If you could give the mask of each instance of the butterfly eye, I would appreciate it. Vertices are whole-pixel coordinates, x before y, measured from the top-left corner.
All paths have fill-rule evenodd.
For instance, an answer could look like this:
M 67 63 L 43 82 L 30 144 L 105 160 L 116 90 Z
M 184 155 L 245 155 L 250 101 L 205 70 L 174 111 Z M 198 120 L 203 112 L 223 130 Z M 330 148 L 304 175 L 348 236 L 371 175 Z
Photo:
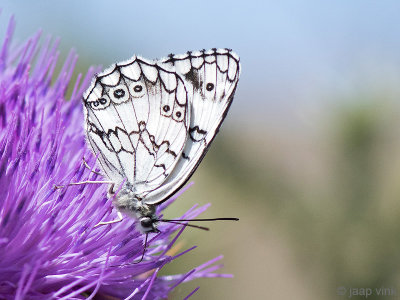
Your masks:
M 212 83 L 207 83 L 206 87 L 207 91 L 212 91 L 214 88 L 214 84 Z
M 142 227 L 146 229 L 147 228 L 151 228 L 153 224 L 153 222 L 151 218 L 147 217 L 143 217 L 142 219 L 141 217 L 140 223 Z
M 95 110 L 98 110 L 106 108 L 110 104 L 110 100 L 108 96 L 107 95 L 103 95 L 102 97 L 94 101 L 92 101 L 88 102 L 89 107 Z
M 119 104 L 125 102 L 129 100 L 129 93 L 127 87 L 124 85 L 118 85 L 118 86 L 111 88 L 110 89 L 108 93 L 109 94 L 111 99 L 114 103 Z
M 135 84 L 134 82 L 130 88 L 130 90 L 132 97 L 137 98 L 139 98 L 143 96 L 145 92 L 145 90 L 143 84 L 139 82 L 136 82 Z

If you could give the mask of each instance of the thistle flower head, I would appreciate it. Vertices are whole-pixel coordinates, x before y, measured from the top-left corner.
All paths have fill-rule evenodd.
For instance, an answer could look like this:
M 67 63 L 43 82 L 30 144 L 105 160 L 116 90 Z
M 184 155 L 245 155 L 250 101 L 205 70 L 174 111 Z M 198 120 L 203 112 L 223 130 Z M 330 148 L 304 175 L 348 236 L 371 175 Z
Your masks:
M 92 67 L 85 76 L 79 75 L 67 100 L 66 95 L 77 58 L 75 52 L 70 53 L 57 77 L 54 72 L 59 54 L 57 50 L 58 42 L 48 38 L 39 46 L 39 33 L 18 46 L 10 43 L 16 22 L 11 19 L 0 53 L 0 266 L 0 299 L 92 299 L 95 295 L 100 299 L 111 297 L 119 299 L 152 299 L 165 298 L 180 283 L 199 277 L 228 276 L 214 273 L 220 266 L 214 264 L 218 257 L 184 274 L 165 276 L 158 275 L 160 269 L 194 247 L 173 256 L 167 254 L 183 230 L 182 226 L 170 223 L 159 224 L 160 234 L 150 234 L 143 261 L 136 263 L 142 257 L 144 235 L 135 229 L 135 220 L 126 220 L 117 224 L 95 227 L 98 222 L 117 218 L 110 201 L 107 197 L 107 187 L 103 185 L 84 185 L 55 189 L 55 185 L 88 180 L 100 180 L 99 176 L 88 169 L 82 162 L 83 156 L 91 167 L 95 165 L 95 159 L 86 146 L 83 131 L 83 116 L 81 104 L 81 97 L 95 71 Z M 206 207 L 193 207 L 182 218 L 192 218 L 204 211 Z M 178 195 L 158 207 L 158 214 L 176 199 Z

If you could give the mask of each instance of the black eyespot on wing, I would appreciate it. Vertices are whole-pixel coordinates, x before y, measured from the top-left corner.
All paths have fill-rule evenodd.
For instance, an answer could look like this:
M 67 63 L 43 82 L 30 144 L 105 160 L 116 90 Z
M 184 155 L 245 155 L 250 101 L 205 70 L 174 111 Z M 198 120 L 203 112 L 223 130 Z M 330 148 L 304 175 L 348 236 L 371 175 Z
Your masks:
M 163 108 L 164 112 L 168 112 L 170 109 L 169 105 L 164 105 Z
M 206 87 L 207 91 L 212 91 L 214 88 L 214 84 L 212 83 L 207 83 Z
M 141 85 L 137 85 L 134 87 L 134 91 L 138 93 L 142 91 L 143 87 Z
M 110 100 L 108 96 L 108 95 L 105 94 L 101 96 L 101 98 L 96 99 L 93 101 L 89 101 L 85 102 L 86 106 L 91 109 L 97 110 L 101 110 L 104 109 L 110 105 Z
M 133 98 L 140 98 L 144 96 L 145 94 L 145 82 L 135 82 L 129 86 L 129 90 L 130 94 Z
M 171 115 L 174 121 L 178 122 L 182 122 L 184 119 L 185 115 L 185 111 L 186 111 L 184 106 L 175 105 L 173 109 L 173 112 L 169 115 Z
M 115 98 L 119 99 L 125 96 L 125 91 L 122 89 L 118 89 L 114 91 L 113 94 Z
M 109 97 L 114 104 L 120 104 L 129 100 L 129 93 L 128 89 L 124 84 L 120 84 L 120 85 L 113 87 L 109 88 L 107 91 L 107 93 Z

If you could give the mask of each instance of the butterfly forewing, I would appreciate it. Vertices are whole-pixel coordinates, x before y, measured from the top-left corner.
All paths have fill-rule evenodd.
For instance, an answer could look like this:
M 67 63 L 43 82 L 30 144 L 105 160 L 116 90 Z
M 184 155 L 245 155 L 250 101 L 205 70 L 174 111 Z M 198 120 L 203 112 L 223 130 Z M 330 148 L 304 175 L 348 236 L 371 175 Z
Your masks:
M 179 189 L 189 178 L 193 173 L 203 158 L 218 130 L 227 112 L 233 98 L 236 87 L 239 77 L 240 70 L 239 57 L 228 49 L 213 49 L 208 51 L 201 51 L 180 55 L 173 56 L 160 62 L 159 64 L 174 68 L 177 74 L 183 79 L 188 95 L 188 100 L 190 104 L 190 118 L 188 132 L 188 137 L 183 151 L 177 163 L 172 172 L 162 185 L 157 189 L 149 193 L 144 199 L 147 204 L 156 204 L 165 200 Z

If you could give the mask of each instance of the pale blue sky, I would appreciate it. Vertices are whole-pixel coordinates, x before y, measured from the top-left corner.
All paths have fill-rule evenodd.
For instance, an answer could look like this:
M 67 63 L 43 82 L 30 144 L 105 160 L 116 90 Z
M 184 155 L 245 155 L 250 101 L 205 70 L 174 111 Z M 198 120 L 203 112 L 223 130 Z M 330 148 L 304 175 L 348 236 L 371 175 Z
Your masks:
M 108 65 L 116 61 L 127 59 L 134 54 L 152 58 L 199 49 L 217 47 L 228 47 L 233 49 L 241 56 L 242 72 L 233 113 L 238 115 L 244 112 L 253 112 L 268 118 L 291 118 L 310 110 L 324 102 L 333 95 L 349 92 L 376 84 L 380 86 L 400 80 L 400 42 L 400 1 L 370 1 L 366 0 L 336 1 L 209 1 L 76 1 L 2 1 L 3 10 L 0 22 L 2 34 L 6 22 L 11 14 L 15 14 L 17 21 L 17 37 L 24 38 L 42 27 L 45 33 L 62 37 L 62 46 L 66 49 L 74 46 L 80 55 L 93 64 Z

